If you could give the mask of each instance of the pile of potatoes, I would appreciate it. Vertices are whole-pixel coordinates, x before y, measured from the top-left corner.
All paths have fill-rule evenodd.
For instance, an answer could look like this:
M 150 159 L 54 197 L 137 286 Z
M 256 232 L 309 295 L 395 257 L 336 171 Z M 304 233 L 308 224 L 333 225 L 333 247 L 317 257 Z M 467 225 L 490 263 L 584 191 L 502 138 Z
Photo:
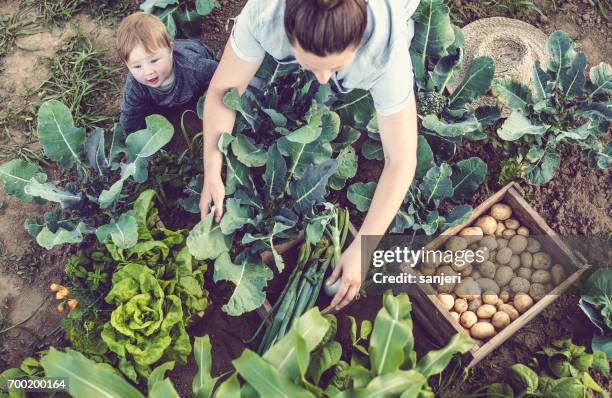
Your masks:
M 542 250 L 539 240 L 529 236 L 531 231 L 512 217 L 512 210 L 507 204 L 497 203 L 491 207 L 490 213 L 477 219 L 471 227 L 463 228 L 458 235 L 451 237 L 446 243 L 446 250 L 456 251 L 467 250 L 480 251 L 484 260 L 462 265 L 425 263 L 421 264 L 420 270 L 423 275 L 462 275 L 460 284 L 445 284 L 437 286 L 438 298 L 443 305 L 462 326 L 470 331 L 471 336 L 479 343 L 492 337 L 562 282 L 566 276 L 564 267 L 559 264 L 553 264 L 551 256 Z

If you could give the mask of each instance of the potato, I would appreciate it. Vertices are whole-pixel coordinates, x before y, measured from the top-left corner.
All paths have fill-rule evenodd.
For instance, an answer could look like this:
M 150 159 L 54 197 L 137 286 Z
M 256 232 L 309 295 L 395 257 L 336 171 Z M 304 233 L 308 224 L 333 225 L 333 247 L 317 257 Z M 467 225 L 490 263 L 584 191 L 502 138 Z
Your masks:
M 532 265 L 534 269 L 540 270 L 549 269 L 551 265 L 552 260 L 550 255 L 544 252 L 536 252 L 533 256 L 533 261 Z
M 536 239 L 532 238 L 528 238 L 528 245 L 526 250 L 532 254 L 537 252 L 540 250 L 541 246 L 540 242 Z
M 537 270 L 531 274 L 531 282 L 536 283 L 544 284 L 549 283 L 552 279 L 551 273 L 549 271 L 543 270 Z
M 482 277 L 479 271 L 472 271 L 470 275 L 468 276 L 470 276 L 475 280 L 480 279 Z
M 423 275 L 431 276 L 435 274 L 436 272 L 436 267 L 421 267 L 421 269 L 420 270 Z
M 472 327 L 477 321 L 478 319 L 475 313 L 471 311 L 467 311 L 460 315 L 460 323 L 464 328 L 468 329 Z
M 502 237 L 502 235 L 503 233 L 506 228 L 504 224 L 500 222 L 497 225 L 494 235 L 494 236 L 498 237 Z
M 510 218 L 504 222 L 505 227 L 508 229 L 517 230 L 520 226 L 520 225 L 519 221 L 513 218 Z
M 439 283 L 441 284 L 436 284 L 437 290 L 440 293 L 451 293 L 455 288 L 456 283 Z M 436 274 L 439 276 L 443 274 L 446 276 L 453 276 L 453 277 L 458 275 L 451 267 L 447 265 L 443 265 L 438 268 Z
M 479 243 L 481 247 L 485 247 L 489 249 L 490 251 L 493 250 L 497 249 L 497 242 L 495 237 L 493 236 L 484 236 L 480 241 Z
M 504 304 L 500 307 L 500 311 L 504 312 L 509 315 L 511 321 L 513 321 L 519 317 L 519 313 L 513 305 L 509 304 Z
M 510 218 L 512 214 L 512 209 L 508 205 L 501 203 L 495 203 L 491 208 L 490 213 L 492 217 L 499 221 L 504 221 Z
M 478 322 L 470 328 L 470 335 L 477 339 L 487 339 L 495 335 L 495 329 L 493 325 L 487 322 Z
M 533 258 L 531 253 L 524 251 L 524 252 L 520 254 L 521 267 L 530 268 L 532 265 Z
M 519 254 L 523 252 L 527 247 L 528 243 L 527 238 L 521 235 L 513 235 L 509 241 L 508 246 L 512 251 L 515 254 Z
M 464 237 L 467 239 L 469 243 L 474 243 L 479 241 L 483 236 L 483 232 L 481 228 L 479 227 L 467 227 L 462 229 L 459 233 L 459 235 Z
M 502 249 L 507 247 L 508 245 L 508 240 L 507 240 L 503 238 L 498 238 L 497 241 L 498 246 L 497 249 L 498 251 Z
M 499 300 L 502 304 L 509 301 L 510 297 L 510 295 L 509 291 L 505 290 L 502 290 L 499 295 Z
M 465 280 L 454 290 L 458 297 L 467 299 L 468 301 L 474 299 L 479 298 L 482 291 L 481 287 L 473 280 L 470 278 Z
M 512 229 L 505 229 L 502 233 L 502 237 L 507 238 L 511 238 L 511 237 L 516 235 L 516 231 Z
M 481 264 L 480 265 L 478 269 L 479 273 L 484 277 L 491 278 L 493 278 L 496 272 L 496 268 L 495 264 L 490 261 L 486 261 Z
M 499 302 L 499 298 L 497 294 L 493 293 L 494 292 L 487 291 L 482 294 L 482 300 L 485 304 L 489 304 L 495 306 Z
M 529 229 L 524 226 L 522 226 L 517 229 L 517 234 L 523 236 L 528 237 L 530 234 Z
M 563 282 L 566 276 L 565 272 L 565 268 L 562 265 L 558 264 L 554 264 L 551 269 L 552 283 L 556 286 L 557 286 Z
M 454 302 L 454 310 L 460 314 L 468 310 L 468 305 L 467 300 L 466 300 L 462 298 L 456 298 Z
M 548 292 L 547 288 L 543 284 L 537 283 L 532 283 L 531 287 L 530 288 L 529 295 L 536 301 L 538 301 L 545 297 L 545 296 Z
M 454 252 L 456 251 L 460 251 L 465 250 L 468 246 L 468 241 L 465 237 L 459 236 L 452 236 L 446 243 L 446 248 Z
M 474 226 L 481 228 L 483 234 L 488 235 L 492 235 L 494 234 L 497 227 L 497 221 L 491 216 L 485 215 L 487 216 L 482 216 L 477 219 L 474 224 Z
M 499 286 L 498 286 L 494 280 L 487 278 L 483 278 L 476 280 L 476 282 L 481 289 L 481 291 L 488 291 L 496 293 L 494 294 L 499 294 L 500 290 Z
M 521 314 L 527 311 L 533 304 L 533 300 L 528 294 L 522 293 L 518 293 L 514 298 L 513 302 L 516 309 Z
M 504 286 L 508 284 L 512 278 L 513 276 L 513 270 L 511 267 L 507 266 L 501 266 L 496 270 L 494 279 L 498 286 Z
M 460 314 L 456 313 L 458 312 L 452 311 L 450 312 L 450 316 L 458 322 L 460 321 Z
M 461 261 L 455 261 L 452 263 L 450 265 L 452 269 L 460 273 L 466 269 L 467 267 L 471 265 L 470 263 L 464 260 L 459 260 Z
M 527 279 L 519 277 L 514 277 L 510 282 L 510 286 L 511 290 L 515 293 L 529 293 L 530 283 Z
M 492 323 L 494 327 L 498 330 L 500 330 L 504 328 L 509 325 L 511 321 L 509 315 L 505 312 L 501 311 L 497 311 L 493 316 L 492 319 Z
M 504 265 L 509 263 L 512 255 L 512 251 L 510 248 L 506 247 L 497 251 L 496 260 L 498 264 Z
M 517 276 L 523 278 L 530 281 L 532 273 L 532 269 L 524 267 L 522 267 L 517 270 Z
M 497 311 L 494 305 L 488 304 L 483 304 L 482 306 L 478 308 L 477 313 L 478 317 L 481 318 L 485 318 L 487 319 L 492 317 Z
M 481 298 L 475 298 L 468 303 L 468 311 L 475 313 L 479 307 L 483 305 Z
M 453 308 L 455 301 L 452 295 L 448 294 L 439 294 L 438 293 L 437 298 L 445 309 L 447 310 L 451 310 Z
M 474 251 L 474 263 L 479 264 L 490 259 L 490 251 L 488 247 L 482 246 L 484 247 L 479 247 L 475 250 Z
M 514 254 L 515 255 L 512 255 L 508 264 L 508 266 L 514 270 L 516 270 L 521 267 L 519 266 L 521 265 L 520 258 L 518 255 Z

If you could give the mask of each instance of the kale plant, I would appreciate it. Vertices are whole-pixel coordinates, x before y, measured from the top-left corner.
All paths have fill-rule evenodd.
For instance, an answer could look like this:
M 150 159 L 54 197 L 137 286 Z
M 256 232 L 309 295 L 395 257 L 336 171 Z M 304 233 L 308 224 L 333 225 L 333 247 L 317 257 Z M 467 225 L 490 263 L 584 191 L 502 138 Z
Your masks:
M 531 87 L 521 83 L 507 79 L 497 80 L 493 83 L 493 93 L 513 111 L 498 131 L 498 136 L 504 140 L 518 142 L 520 154 L 526 159 L 524 178 L 531 184 L 539 185 L 550 181 L 554 176 L 560 163 L 559 149 L 565 144 L 575 145 L 582 149 L 583 155 L 590 167 L 609 168 L 612 154 L 612 143 L 603 139 L 608 132 L 612 115 L 610 97 L 612 90 L 612 68 L 603 62 L 589 70 L 589 80 L 585 77 L 586 58 L 584 54 L 575 50 L 575 45 L 565 32 L 557 31 L 549 36 L 546 45 L 549 59 L 546 70 L 542 68 L 539 61 L 534 61 Z
M 85 129 L 75 126 L 69 109 L 58 100 L 48 100 L 41 105 L 38 115 L 38 137 L 46 155 L 70 177 L 71 181 L 63 183 L 59 181 L 48 181 L 48 176 L 35 164 L 17 158 L 0 166 L 0 181 L 6 192 L 17 197 L 20 201 L 42 204 L 48 201 L 58 203 L 59 207 L 45 213 L 41 220 L 35 217 L 27 221 L 26 228 L 39 244 L 47 249 L 63 244 L 81 242 L 86 234 L 96 234 L 100 242 L 106 243 L 109 238 L 119 247 L 126 249 L 137 239 L 135 218 L 123 213 L 129 204 L 129 196 L 136 193 L 137 183 L 144 183 L 148 177 L 147 166 L 150 158 L 171 140 L 174 132 L 171 124 L 159 114 L 146 117 L 146 128 L 131 134 L 125 138 L 122 129 L 116 124 L 109 135 L 97 127 L 87 135 Z

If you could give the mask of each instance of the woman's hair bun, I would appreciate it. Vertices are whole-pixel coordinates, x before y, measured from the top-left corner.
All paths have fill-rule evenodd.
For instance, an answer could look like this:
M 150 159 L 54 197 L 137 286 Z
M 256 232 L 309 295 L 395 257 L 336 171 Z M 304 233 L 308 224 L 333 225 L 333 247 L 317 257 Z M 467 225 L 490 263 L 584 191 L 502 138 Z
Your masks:
M 344 0 L 317 0 L 319 7 L 327 9 L 331 9 L 344 2 Z

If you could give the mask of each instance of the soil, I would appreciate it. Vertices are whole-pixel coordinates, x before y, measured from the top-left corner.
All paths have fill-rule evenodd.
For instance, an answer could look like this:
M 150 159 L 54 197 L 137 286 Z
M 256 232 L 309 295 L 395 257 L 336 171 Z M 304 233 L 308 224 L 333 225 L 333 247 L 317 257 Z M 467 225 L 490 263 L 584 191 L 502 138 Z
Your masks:
M 612 226 L 610 204 L 610 176 L 607 172 L 589 169 L 576 150 L 568 149 L 563 151 L 560 172 L 550 183 L 541 187 L 525 187 L 531 204 L 542 214 L 551 227 L 562 235 L 609 234 Z M 43 343 L 56 344 L 57 340 L 53 332 L 63 316 L 55 311 L 54 300 L 48 292 L 48 283 L 62 279 L 65 251 L 52 252 L 53 259 L 40 269 L 30 285 L 16 276 L 10 265 L 0 258 L 0 309 L 7 319 L 4 327 L 12 325 L 28 317 L 44 299 L 48 300 L 31 319 L 7 333 L 0 333 L 0 371 L 6 367 L 18 365 L 22 359 L 38 350 Z M 469 391 L 481 385 L 501 381 L 506 369 L 517 361 L 526 362 L 536 351 L 560 337 L 572 337 L 575 343 L 588 346 L 594 329 L 577 306 L 577 296 L 564 295 L 472 370 L 466 384 L 458 387 L 449 397 Z M 50 74 L 40 62 L 41 57 L 53 56 L 69 36 L 69 28 L 67 24 L 61 35 L 55 36 L 48 32 L 20 38 L 18 42 L 38 47 L 34 52 L 14 48 L 1 62 L 3 66 L 0 78 L 0 97 L 3 104 L 10 104 L 13 108 L 37 105 L 27 90 L 35 90 Z M 588 1 L 566 1 L 557 11 L 547 10 L 545 19 L 532 12 L 516 17 L 538 26 L 547 34 L 558 29 L 564 30 L 581 45 L 591 65 L 611 59 L 612 51 L 610 30 L 611 22 L 602 21 Z M 221 309 L 226 294 L 223 285 L 214 285 L 208 274 L 206 286 L 213 300 L 203 319 L 190 327 L 190 336 L 210 335 L 213 346 L 213 375 L 219 375 L 231 369 L 231 362 L 247 345 L 243 341 L 251 335 L 259 323 L 259 317 L 255 312 L 239 317 L 228 317 Z M 0 242 L 6 253 L 19 255 L 34 243 L 21 226 L 26 218 L 41 212 L 40 207 L 21 203 L 0 191 L 0 203 L 6 203 L 6 208 L 0 207 Z M 247 0 L 220 0 L 220 6 L 204 19 L 204 32 L 201 38 L 220 57 L 228 37 L 232 18 L 238 15 Z M 458 159 L 478 154 L 489 165 L 489 191 L 482 187 L 472 198 L 473 205 L 477 205 L 498 189 L 499 154 L 489 141 L 482 143 L 469 143 L 458 153 Z M 380 306 L 380 296 L 371 296 L 349 306 L 338 314 L 340 339 L 344 350 L 343 358 L 348 359 L 353 351 L 348 332 L 350 328 L 346 315 L 373 320 Z M 112 24 L 102 23 L 83 13 L 72 18 L 85 33 L 93 37 L 94 45 L 112 58 L 114 54 L 114 32 Z M 476 18 L 511 15 L 503 9 L 476 1 L 463 0 L 460 27 Z M 170 375 L 182 397 L 190 396 L 192 378 L 197 368 L 191 356 L 190 362 L 175 369 Z M 360 156 L 359 173 L 351 182 L 377 181 L 382 169 L 381 162 L 363 160 Z M 428 339 L 415 324 L 416 348 L 421 356 L 427 349 Z M 17 0 L 0 3 L 0 16 L 15 12 L 20 8 Z M 12 132 L 16 142 L 24 142 L 30 132 L 22 126 Z M 270 285 L 271 297 L 279 293 L 281 285 Z M 363 216 L 352 214 L 353 222 L 358 226 Z M 598 379 L 601 385 L 607 382 L 608 389 L 612 391 L 612 381 Z M 0 108 L 0 118 L 5 118 L 8 107 Z M 346 202 L 344 195 L 336 195 L 341 204 Z M 108 108 L 118 108 L 118 98 Z

